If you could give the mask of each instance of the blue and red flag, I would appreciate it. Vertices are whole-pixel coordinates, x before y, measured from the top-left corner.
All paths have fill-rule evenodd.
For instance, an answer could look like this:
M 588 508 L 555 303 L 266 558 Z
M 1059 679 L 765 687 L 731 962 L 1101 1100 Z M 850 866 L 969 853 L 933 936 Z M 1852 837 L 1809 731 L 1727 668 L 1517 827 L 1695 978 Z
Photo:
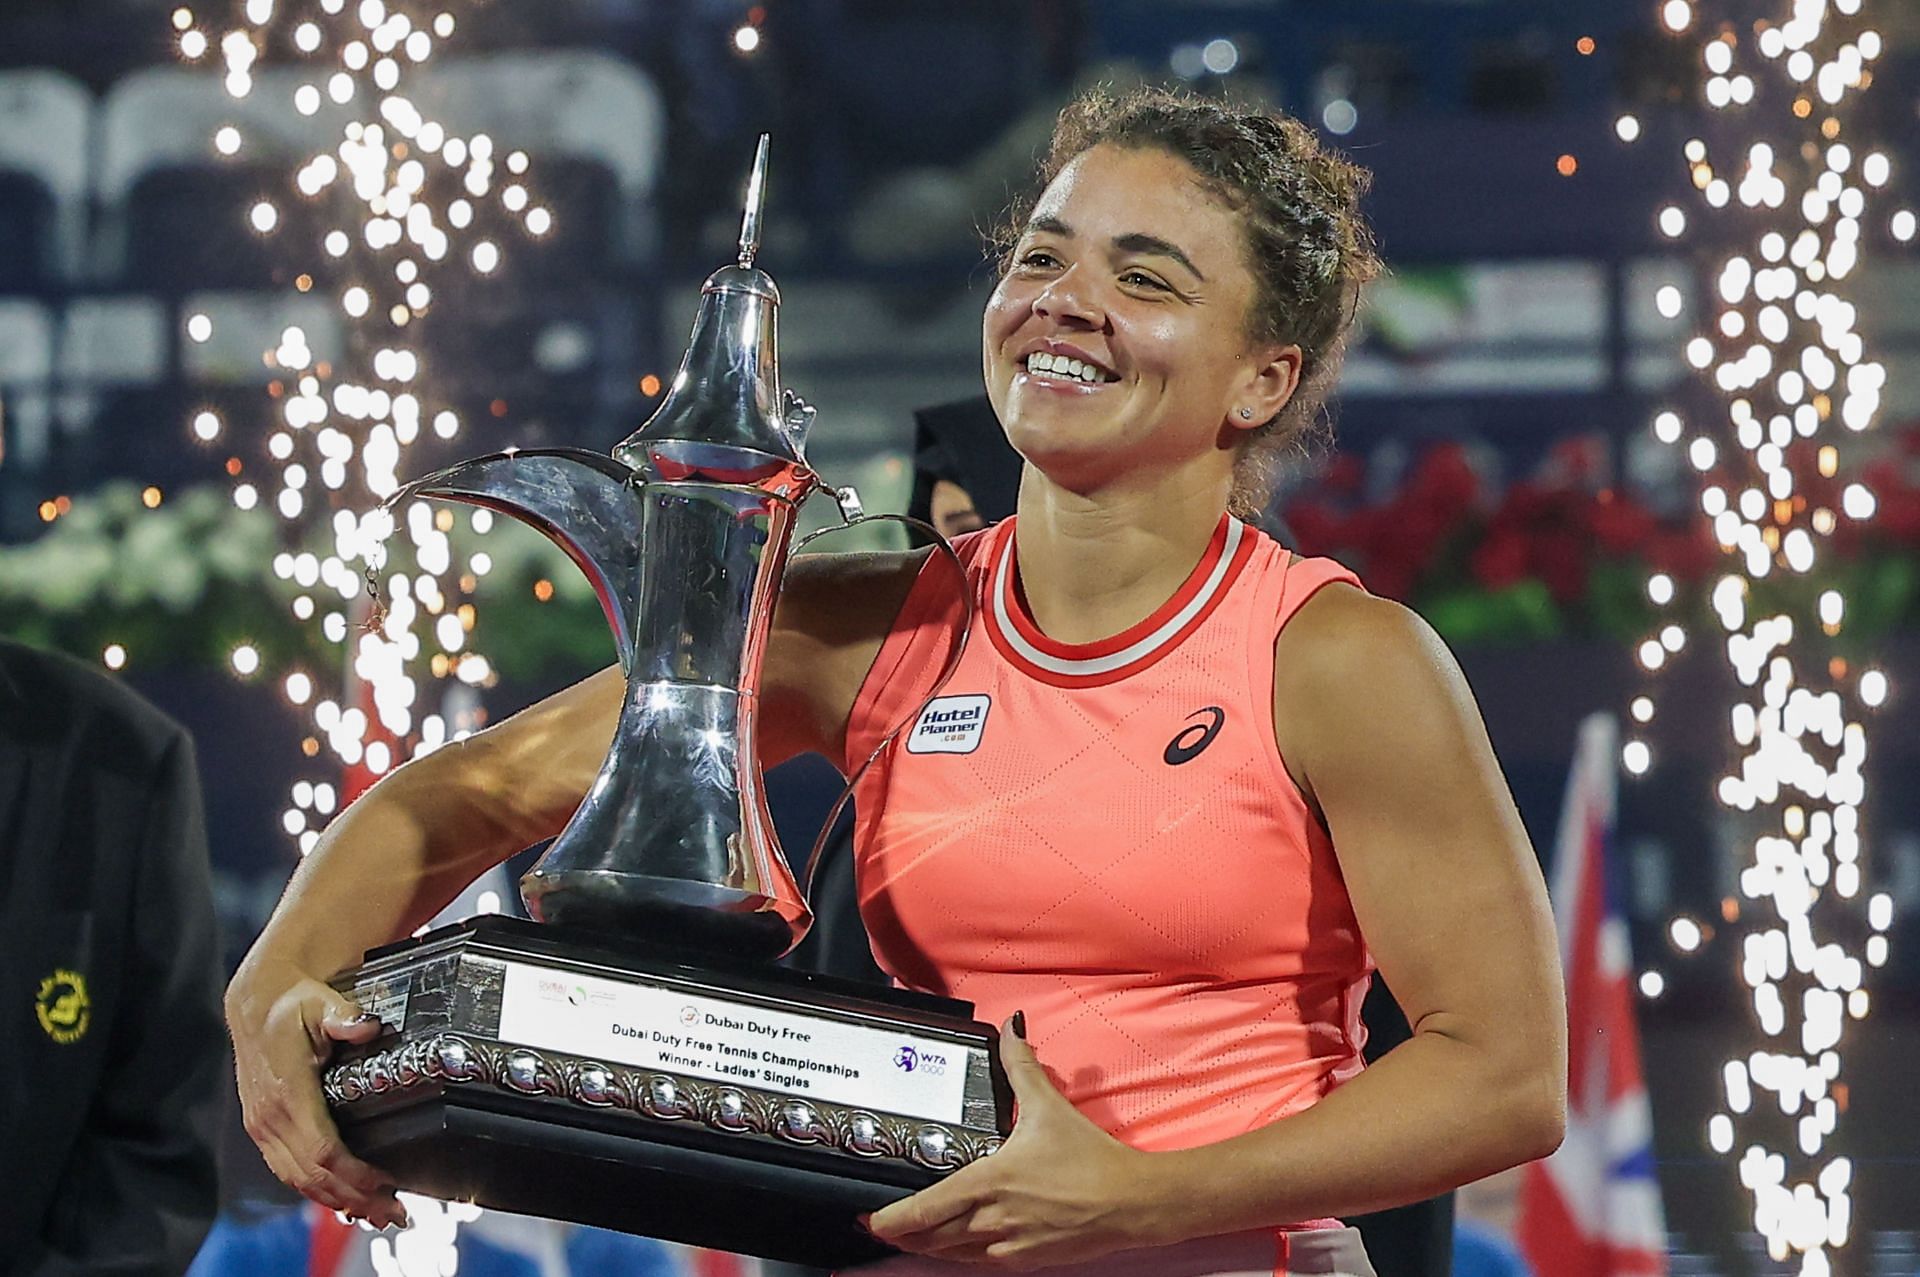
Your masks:
M 1663 1277 L 1667 1271 L 1664 1218 L 1652 1148 L 1652 1120 L 1634 1013 L 1634 978 L 1626 920 L 1606 864 L 1615 826 L 1618 730 L 1610 714 L 1594 714 L 1581 724 L 1559 828 L 1550 890 L 1566 980 L 1569 1020 L 1569 1097 L 1566 1137 L 1557 1153 L 1524 1168 L 1515 1238 L 1537 1277 Z

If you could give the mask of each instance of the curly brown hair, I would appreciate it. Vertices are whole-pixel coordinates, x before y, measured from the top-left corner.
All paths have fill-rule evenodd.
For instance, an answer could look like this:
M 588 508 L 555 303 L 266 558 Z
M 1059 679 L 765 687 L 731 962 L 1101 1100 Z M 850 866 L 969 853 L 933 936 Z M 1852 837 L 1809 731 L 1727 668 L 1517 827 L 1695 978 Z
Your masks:
M 1079 96 L 1060 113 L 1034 189 L 1016 200 L 991 235 L 1003 274 L 1040 193 L 1078 155 L 1100 144 L 1165 151 L 1188 164 L 1211 195 L 1239 215 L 1246 232 L 1247 261 L 1256 281 L 1256 297 L 1248 316 L 1248 337 L 1252 343 L 1296 343 L 1303 355 L 1300 384 L 1285 409 L 1250 433 L 1236 461 L 1231 507 L 1240 517 L 1253 517 L 1269 497 L 1282 458 L 1290 450 L 1331 441 L 1331 424 L 1321 411 L 1342 362 L 1363 286 L 1382 270 L 1372 234 L 1357 205 L 1372 181 L 1369 172 L 1321 143 L 1310 128 L 1285 114 L 1158 88 L 1144 88 L 1117 95 L 1100 88 Z

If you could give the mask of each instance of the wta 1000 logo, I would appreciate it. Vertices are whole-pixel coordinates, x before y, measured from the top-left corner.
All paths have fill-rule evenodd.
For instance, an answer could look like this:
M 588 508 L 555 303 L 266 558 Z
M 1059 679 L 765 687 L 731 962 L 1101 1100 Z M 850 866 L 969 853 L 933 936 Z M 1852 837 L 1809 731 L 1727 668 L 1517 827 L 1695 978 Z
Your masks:
M 942 1076 L 948 1067 L 947 1057 L 943 1054 L 929 1051 L 904 1043 L 893 1055 L 893 1064 L 903 1073 L 918 1073 L 929 1076 Z

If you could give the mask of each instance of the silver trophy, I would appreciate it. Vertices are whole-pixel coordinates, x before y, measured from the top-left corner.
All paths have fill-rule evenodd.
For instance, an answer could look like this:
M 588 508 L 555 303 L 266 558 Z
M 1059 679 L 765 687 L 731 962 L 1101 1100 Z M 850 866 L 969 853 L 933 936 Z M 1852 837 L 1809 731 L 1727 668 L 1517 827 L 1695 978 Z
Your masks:
M 410 484 L 399 496 L 444 498 L 484 505 L 531 523 L 564 548 L 595 582 L 614 633 L 628 687 L 614 743 L 588 796 L 551 848 L 520 884 L 529 911 L 537 919 L 751 958 L 775 959 L 803 938 L 812 916 L 777 844 L 759 781 L 755 734 L 762 655 L 800 504 L 821 485 L 804 456 L 813 411 L 780 385 L 777 352 L 778 289 L 756 265 L 767 143 L 762 139 L 751 176 L 737 262 L 708 277 L 690 343 L 666 397 L 647 423 L 613 450 L 613 460 L 578 450 L 516 452 L 467 462 Z
M 768 147 L 762 137 L 749 182 L 738 260 L 707 278 L 688 349 L 660 408 L 609 456 L 573 449 L 515 451 L 470 460 L 407 485 L 391 502 L 433 497 L 486 506 L 531 524 L 561 546 L 591 579 L 612 629 L 627 688 L 612 748 L 580 808 L 520 886 L 535 923 L 496 917 L 469 920 L 380 951 L 334 981 L 385 1023 L 376 1042 L 341 1054 L 323 1075 L 323 1089 L 349 1143 L 417 1190 L 796 1262 L 843 1265 L 879 1252 L 853 1219 L 996 1149 L 1008 1128 L 1009 1098 L 987 1027 L 964 1002 L 850 986 L 770 966 L 805 935 L 813 916 L 773 832 L 756 756 L 759 669 L 801 502 L 823 485 L 804 456 L 813 410 L 780 385 L 776 333 L 779 290 L 756 264 Z

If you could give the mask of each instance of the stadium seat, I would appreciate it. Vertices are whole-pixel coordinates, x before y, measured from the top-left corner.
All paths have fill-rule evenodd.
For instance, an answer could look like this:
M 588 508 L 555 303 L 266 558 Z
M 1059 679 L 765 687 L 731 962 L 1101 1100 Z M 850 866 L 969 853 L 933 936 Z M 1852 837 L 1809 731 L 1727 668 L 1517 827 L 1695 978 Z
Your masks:
M 0 290 L 30 290 L 70 277 L 77 271 L 86 217 L 86 171 L 91 100 L 82 84 L 53 70 L 29 69 L 0 72 Z
M 4 440 L 7 453 L 6 466 L 26 471 L 36 469 L 46 463 L 51 443 L 51 417 L 54 332 L 54 321 L 42 304 L 26 299 L 0 299 L 0 414 L 4 414 Z
M 123 386 L 105 391 L 96 398 L 87 428 L 76 440 L 66 465 L 69 489 L 78 490 L 121 478 L 170 490 L 195 484 L 225 481 L 224 461 L 237 454 L 245 461 L 249 477 L 269 499 L 279 486 L 261 448 L 274 423 L 275 404 L 260 387 Z M 219 435 L 209 441 L 196 436 L 192 423 L 204 411 L 212 411 L 221 423 Z
M 263 165 L 229 166 L 204 163 L 148 170 L 131 187 L 124 216 L 124 267 L 112 277 L 117 287 L 146 289 L 174 295 L 199 288 L 244 289 L 284 288 L 323 261 L 322 243 L 329 226 L 322 208 L 298 198 L 286 169 Z M 271 234 L 260 234 L 247 222 L 251 210 L 264 200 L 276 209 L 276 224 Z
M 102 211 L 95 273 L 125 285 L 169 290 L 278 287 L 326 262 L 320 243 L 335 225 L 356 233 L 366 214 L 349 196 L 302 197 L 293 185 L 297 167 L 318 153 L 336 151 L 348 122 L 381 119 L 395 142 L 404 142 L 424 119 L 465 144 L 487 137 L 492 169 L 484 194 L 468 195 L 477 215 L 471 228 L 448 227 L 452 254 L 468 254 L 485 238 L 498 243 L 502 274 L 524 283 L 586 279 L 649 254 L 654 238 L 650 201 L 661 163 L 665 108 L 648 77 L 614 57 L 584 52 L 535 52 L 430 62 L 409 70 L 396 92 L 418 115 L 357 101 L 341 107 L 328 100 L 311 118 L 291 109 L 292 94 L 317 79 L 316 70 L 298 65 L 261 70 L 245 98 L 233 99 L 215 74 L 166 67 L 137 73 L 114 86 L 103 105 L 96 196 Z M 466 171 L 428 164 L 431 201 L 444 211 L 457 196 Z M 508 186 L 525 185 L 529 207 L 545 209 L 552 226 L 535 234 L 503 203 Z M 249 227 L 250 208 L 264 198 L 276 207 L 279 224 L 266 236 Z M 227 123 L 239 129 L 243 144 L 231 159 L 215 154 L 211 139 Z M 530 157 L 524 179 L 507 161 L 518 150 Z
M 150 297 L 97 297 L 75 300 L 66 307 L 59 326 L 55 371 L 58 386 L 57 413 L 63 429 L 60 465 L 64 475 L 93 482 L 85 466 L 96 457 L 110 454 L 110 447 L 90 432 L 102 397 L 118 389 L 142 386 L 164 379 L 169 364 L 165 306 Z
M 43 289 L 52 283 L 56 213 L 56 196 L 38 176 L 25 172 L 0 169 L 0 292 L 31 292 Z
M 665 108 L 659 92 L 643 71 L 613 56 L 585 51 L 529 51 L 429 62 L 407 83 L 408 98 L 421 113 L 458 137 L 488 136 L 494 149 L 494 192 L 515 179 L 501 164 L 514 151 L 524 151 L 530 160 L 526 183 L 534 202 L 550 208 L 554 216 L 553 243 L 521 257 L 559 269 L 562 262 L 584 263 L 587 271 L 644 260 L 653 250 L 656 235 L 651 204 L 663 163 Z
M 318 208 L 297 195 L 292 177 L 299 163 L 337 146 L 351 112 L 328 102 L 312 117 L 291 109 L 292 96 L 316 74 L 303 68 L 270 68 L 258 72 L 246 97 L 232 98 L 216 73 L 192 68 L 160 67 L 135 73 L 114 84 L 101 103 L 93 191 L 100 219 L 91 257 L 94 278 L 174 291 L 208 287 L 266 287 L 318 256 Z M 251 206 L 265 197 L 274 203 L 282 219 L 271 238 L 258 235 L 247 224 Z M 215 152 L 214 135 L 227 124 L 241 132 L 241 149 L 230 159 Z
M 193 316 L 206 316 L 210 331 L 204 340 L 183 339 L 179 363 L 184 382 L 198 386 L 238 384 L 258 387 L 288 372 L 282 364 L 266 362 L 265 353 L 277 349 L 290 330 L 297 328 L 310 363 L 340 360 L 344 349 L 343 316 L 336 304 L 317 294 L 301 294 L 289 290 L 265 292 L 212 292 L 187 295 L 177 318 L 184 327 Z

